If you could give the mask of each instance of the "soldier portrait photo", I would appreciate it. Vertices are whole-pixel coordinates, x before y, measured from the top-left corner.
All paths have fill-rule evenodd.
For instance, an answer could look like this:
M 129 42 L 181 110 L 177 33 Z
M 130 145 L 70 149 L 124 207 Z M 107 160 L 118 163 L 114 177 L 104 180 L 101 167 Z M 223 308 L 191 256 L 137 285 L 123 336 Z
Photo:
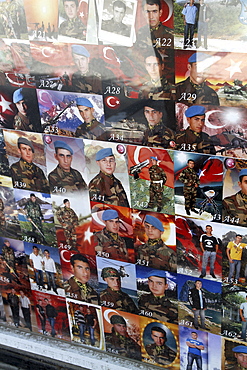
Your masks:
M 192 159 L 188 159 L 187 163 L 188 167 L 183 170 L 180 174 L 179 177 L 179 181 L 181 181 L 184 185 L 183 191 L 184 195 L 185 203 L 185 210 L 187 215 L 190 215 L 190 210 L 195 213 L 197 214 L 199 212 L 195 209 L 197 193 L 197 188 L 198 188 L 200 184 L 200 180 L 198 175 L 194 168 L 195 166 L 195 161 Z
M 145 363 L 145 359 L 152 359 L 154 364 L 156 364 L 164 366 L 171 365 L 175 359 L 177 355 L 177 345 L 176 340 L 172 331 L 166 326 L 160 322 L 152 320 L 153 321 L 145 326 L 142 336 L 142 344 L 145 351 L 143 355 L 143 360 Z M 143 319 L 142 326 L 145 322 L 143 317 Z
M 14 188 L 16 188 L 34 191 L 45 193 L 49 193 L 50 191 L 47 179 L 42 168 L 45 168 L 45 161 L 43 141 L 41 135 L 36 134 L 35 141 L 29 140 L 32 136 L 25 133 L 25 135 L 21 132 L 7 131 L 6 129 L 4 133 L 6 145 L 6 149 L 10 166 L 11 174 Z M 39 163 L 38 167 L 35 163 Z M 15 160 L 19 158 L 19 161 Z
M 240 369 L 244 370 L 247 369 L 247 347 L 246 345 L 241 343 L 240 341 L 224 340 L 224 345 L 222 346 L 222 350 L 224 357 L 225 361 L 223 365 L 223 369 L 226 370 L 231 370 Z
M 176 323 L 178 320 L 178 313 L 176 291 L 176 277 L 172 274 L 165 271 L 155 270 L 145 267 L 137 265 L 137 285 L 139 298 L 138 303 L 139 311 L 139 315 L 152 317 L 153 319 L 160 320 L 164 322 Z
M 4 33 L 3 37 L 10 39 L 28 39 L 28 35 L 26 18 L 24 9 L 22 1 L 14 0 L 6 0 L 1 2 L 0 11 L 1 9 L 1 17 L 0 15 L 1 23 L 1 34 Z
M 139 323 L 134 315 L 124 313 L 120 315 L 120 313 L 112 310 L 113 314 L 109 317 L 110 314 L 106 315 L 107 311 L 104 310 L 105 315 L 104 316 L 105 338 L 106 347 L 106 351 L 125 357 L 130 358 L 141 361 L 141 348 L 139 342 Z
M 77 196 L 87 190 L 87 185 L 83 178 L 81 174 L 85 166 L 85 161 L 83 151 L 83 146 L 78 142 L 73 139 L 64 138 L 64 140 L 55 140 L 55 137 L 51 137 L 52 139 L 51 143 L 46 145 L 47 170 L 49 171 L 54 165 L 55 162 L 57 165 L 48 175 L 49 182 L 51 194 L 56 194 L 58 195 L 62 193 L 71 196 Z M 74 164 L 78 169 L 72 168 Z M 51 153 L 53 149 L 55 152 Z
M 121 311 L 125 311 L 131 313 L 137 314 L 138 312 L 137 306 L 135 302 L 137 302 L 136 283 L 133 279 L 135 279 L 135 265 L 129 264 L 125 262 L 96 257 L 98 273 L 98 277 L 100 293 L 100 302 L 102 306 Z
M 122 173 L 121 172 L 121 177 L 124 178 L 123 176 L 127 170 L 125 159 L 120 157 L 118 153 L 113 152 L 113 148 L 110 145 L 109 147 L 103 148 L 94 153 L 90 151 L 90 147 L 87 148 L 85 155 L 88 157 L 90 156 L 90 161 L 92 165 L 89 170 L 90 170 L 91 180 L 88 185 L 89 191 L 90 201 L 111 204 L 116 206 L 129 207 L 129 201 L 126 192 L 122 183 L 114 174 L 118 162 L 118 167 Z M 93 176 L 98 166 L 99 172 L 94 178 Z M 125 180 L 125 187 L 129 185 Z M 96 161 L 97 167 L 94 166 Z
M 62 36 L 70 37 L 71 38 L 76 38 L 85 41 L 86 39 L 86 26 L 82 21 L 79 14 L 79 1 L 77 0 L 61 0 L 60 2 L 63 8 L 63 12 L 61 16 L 66 15 L 67 20 L 65 20 L 60 24 L 58 34 Z
M 63 229 L 67 247 L 73 250 L 77 250 L 76 245 L 77 245 L 77 241 L 76 228 L 79 224 L 79 220 L 77 215 L 73 209 L 71 208 L 69 199 L 64 199 L 63 202 L 64 206 L 59 208 L 56 213 L 56 216 Z

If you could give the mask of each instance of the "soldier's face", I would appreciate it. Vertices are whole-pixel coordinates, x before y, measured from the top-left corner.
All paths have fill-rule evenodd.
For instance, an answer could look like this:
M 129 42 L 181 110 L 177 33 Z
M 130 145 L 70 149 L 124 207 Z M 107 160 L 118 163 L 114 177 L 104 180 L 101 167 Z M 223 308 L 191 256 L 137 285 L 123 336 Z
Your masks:
M 201 133 L 205 123 L 205 115 L 199 115 L 201 116 L 187 117 L 187 119 L 188 123 L 192 131 L 199 133 Z
M 237 360 L 237 362 L 241 367 L 246 368 L 247 368 L 247 354 L 245 353 L 235 353 L 235 356 Z
M 163 333 L 156 331 L 152 331 L 151 334 L 152 339 L 153 339 L 155 344 L 159 346 L 160 346 L 164 345 L 165 341 L 165 337 Z
M 16 106 L 19 112 L 25 116 L 27 116 L 27 110 L 28 108 L 26 102 L 23 100 L 22 100 L 18 102 L 17 101 Z
M 122 324 L 113 324 L 113 327 L 115 331 L 116 332 L 123 336 L 126 336 L 127 332 L 127 328 L 126 325 Z
M 66 14 L 69 19 L 73 19 L 77 17 L 77 7 L 74 1 L 65 1 L 64 4 L 64 9 Z
M 121 23 L 125 15 L 125 11 L 124 8 L 116 7 L 114 7 L 113 10 L 113 18 L 114 22 L 119 23 Z
M 150 159 L 152 165 L 157 165 L 157 161 L 155 159 L 151 158 Z
M 162 15 L 162 11 L 157 4 L 153 4 L 153 5 L 146 4 L 144 7 L 144 12 L 146 19 L 150 26 L 151 27 L 157 27 L 160 21 L 160 16 Z
M 74 274 L 75 277 L 83 284 L 87 283 L 90 278 L 90 269 L 89 265 L 85 262 L 79 260 L 75 260 L 74 265 L 73 267 L 72 265 L 72 270 Z
M 58 161 L 60 168 L 62 168 L 65 172 L 69 172 L 70 170 L 71 165 L 72 161 L 72 155 L 69 150 L 65 149 L 58 148 L 57 153 L 54 154 L 55 159 Z
M 116 164 L 115 157 L 113 156 L 109 156 L 97 161 L 97 163 L 99 166 L 101 171 L 109 175 L 112 175 L 114 172 L 116 168 Z
M 121 287 L 121 282 L 119 277 L 106 277 L 108 278 L 104 278 L 104 279 L 108 285 L 108 287 L 115 291 L 119 291 Z
M 161 237 L 162 233 L 161 231 L 152 225 L 146 222 L 144 224 L 145 228 L 145 232 L 149 239 L 159 239 Z
M 119 220 L 120 219 L 116 218 L 114 219 L 113 219 L 105 221 L 106 229 L 110 232 L 114 233 L 118 233 L 119 232 L 119 228 L 120 224 L 119 225 Z
M 240 188 L 243 193 L 243 194 L 247 195 L 247 176 L 243 176 L 241 183 L 239 180 L 238 184 Z
M 162 75 L 164 67 L 164 65 L 163 63 L 161 64 L 158 58 L 154 56 L 150 56 L 146 58 L 145 63 L 145 67 L 148 73 L 152 80 L 157 81 Z
M 206 72 L 202 63 L 195 63 L 197 62 L 189 64 L 188 65 L 188 69 L 190 72 L 190 77 L 191 81 L 195 84 L 200 84 L 204 82 L 206 78 Z
M 76 54 L 73 53 L 73 58 L 76 65 L 80 73 L 81 72 L 83 74 L 87 72 L 88 72 L 89 66 L 89 58 L 85 56 Z
M 34 154 L 30 146 L 29 146 L 25 144 L 20 144 L 18 150 L 18 151 L 20 155 L 23 160 L 29 163 L 32 163 L 34 156 Z
M 147 106 L 145 107 L 144 108 L 144 114 L 147 121 L 150 126 L 154 126 L 160 122 L 162 118 L 163 114 L 163 113 L 152 108 Z
M 165 279 L 161 277 L 151 276 L 148 279 L 148 285 L 151 292 L 156 296 L 161 296 L 165 294 L 165 290 L 169 289 L 168 288 L 168 284 L 165 283 Z
M 30 198 L 33 203 L 36 201 L 36 197 L 35 196 L 31 196 Z
M 90 123 L 94 118 L 94 114 L 93 116 L 94 110 L 94 108 L 90 107 L 89 107 L 78 105 L 77 107 L 82 118 L 85 123 Z
M 195 164 L 193 161 L 189 161 L 188 164 L 189 169 L 190 168 L 194 168 Z
M 64 207 L 70 208 L 70 202 L 68 201 L 64 204 L 66 206 Z

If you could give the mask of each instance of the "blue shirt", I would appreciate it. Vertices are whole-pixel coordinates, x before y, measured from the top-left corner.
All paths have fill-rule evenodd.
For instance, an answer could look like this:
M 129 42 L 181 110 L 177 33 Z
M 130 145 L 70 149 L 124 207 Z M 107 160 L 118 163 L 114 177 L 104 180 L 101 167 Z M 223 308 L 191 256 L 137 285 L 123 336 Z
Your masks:
M 188 5 L 183 9 L 182 13 L 185 17 L 185 19 L 186 23 L 193 24 L 195 24 L 197 11 L 198 11 L 197 7 L 194 5 L 192 6 Z
M 189 347 L 188 353 L 190 353 L 201 356 L 201 350 L 197 348 L 195 348 Z M 187 338 L 186 342 L 190 342 L 189 343 L 197 345 L 197 346 L 202 345 L 203 345 L 203 343 L 197 340 L 191 338 Z

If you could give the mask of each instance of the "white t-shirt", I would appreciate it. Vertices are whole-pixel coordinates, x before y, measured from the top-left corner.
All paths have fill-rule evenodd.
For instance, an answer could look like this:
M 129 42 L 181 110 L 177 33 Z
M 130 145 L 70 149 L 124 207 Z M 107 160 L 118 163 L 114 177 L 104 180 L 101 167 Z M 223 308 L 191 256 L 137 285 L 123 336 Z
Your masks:
M 42 258 L 38 253 L 37 257 L 34 253 L 31 253 L 29 258 L 33 261 L 33 265 L 35 269 L 40 270 L 42 270 Z

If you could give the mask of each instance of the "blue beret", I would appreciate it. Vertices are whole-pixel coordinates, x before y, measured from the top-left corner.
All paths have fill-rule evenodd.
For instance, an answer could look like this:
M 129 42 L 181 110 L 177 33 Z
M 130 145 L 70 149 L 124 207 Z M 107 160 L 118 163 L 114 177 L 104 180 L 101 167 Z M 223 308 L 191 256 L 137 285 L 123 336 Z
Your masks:
M 13 96 L 13 103 L 17 103 L 22 100 L 24 100 L 23 92 L 23 88 L 19 88 L 21 89 L 16 89 L 18 90 L 14 91 Z
M 247 176 L 247 168 L 242 169 L 239 173 L 239 178 L 242 176 Z
M 193 54 L 189 57 L 188 62 L 191 63 L 199 62 L 204 60 L 210 57 L 209 56 L 209 55 L 205 53 L 199 52 L 197 52 Z
M 158 161 L 158 157 L 151 156 L 150 159 L 154 159 L 154 160 Z
M 116 210 L 108 209 L 104 211 L 102 217 L 102 218 L 104 221 L 111 220 L 117 218 L 119 218 L 118 212 Z
M 21 144 L 27 145 L 31 148 L 33 153 L 34 153 L 34 150 L 33 143 L 27 139 L 23 137 L 19 137 L 18 140 L 18 147 L 20 143 Z
M 166 272 L 161 270 L 152 270 L 147 274 L 147 278 L 153 276 L 164 278 L 166 278 Z
M 106 148 L 99 150 L 96 154 L 96 161 L 98 161 L 105 158 L 105 157 L 112 156 L 113 156 L 112 148 Z
M 247 346 L 241 345 L 237 346 L 232 349 L 233 352 L 240 353 L 247 353 Z
M 88 51 L 84 46 L 80 45 L 72 45 L 72 51 L 73 53 L 87 57 L 90 57 L 90 53 Z
M 79 105 L 88 107 L 93 108 L 93 106 L 91 102 L 89 102 L 91 101 L 85 98 L 83 98 L 79 97 L 81 98 L 76 98 L 76 104 Z
M 64 149 L 68 150 L 71 154 L 72 155 L 73 155 L 73 151 L 72 149 L 67 143 L 60 140 L 58 140 L 54 142 L 54 148 L 57 149 Z
M 145 219 L 145 223 L 146 222 L 150 224 L 155 227 L 162 232 L 164 231 L 164 229 L 161 221 L 158 219 L 152 216 L 148 215 L 147 215 Z
M 205 108 L 203 106 L 193 105 L 195 106 L 190 106 L 185 112 L 185 116 L 189 118 L 199 115 L 205 115 Z

